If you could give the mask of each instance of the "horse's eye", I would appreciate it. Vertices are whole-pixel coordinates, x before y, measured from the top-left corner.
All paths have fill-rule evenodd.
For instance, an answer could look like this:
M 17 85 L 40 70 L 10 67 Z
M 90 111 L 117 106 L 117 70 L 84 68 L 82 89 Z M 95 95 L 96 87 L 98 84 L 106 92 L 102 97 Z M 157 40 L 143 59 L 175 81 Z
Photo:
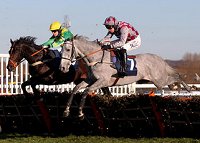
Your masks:
M 70 51 L 70 49 L 66 49 L 66 51 Z

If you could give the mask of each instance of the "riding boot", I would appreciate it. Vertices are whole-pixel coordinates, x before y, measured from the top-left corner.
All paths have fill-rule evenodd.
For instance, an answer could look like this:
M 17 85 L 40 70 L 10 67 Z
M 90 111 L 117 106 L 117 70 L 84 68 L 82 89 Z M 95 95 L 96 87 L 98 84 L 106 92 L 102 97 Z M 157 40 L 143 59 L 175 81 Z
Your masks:
M 123 77 L 127 75 L 126 72 L 126 66 L 127 58 L 127 54 L 125 49 L 121 49 L 120 52 L 120 58 L 121 62 L 119 63 L 121 63 L 121 67 L 119 73 L 117 74 L 121 77 Z

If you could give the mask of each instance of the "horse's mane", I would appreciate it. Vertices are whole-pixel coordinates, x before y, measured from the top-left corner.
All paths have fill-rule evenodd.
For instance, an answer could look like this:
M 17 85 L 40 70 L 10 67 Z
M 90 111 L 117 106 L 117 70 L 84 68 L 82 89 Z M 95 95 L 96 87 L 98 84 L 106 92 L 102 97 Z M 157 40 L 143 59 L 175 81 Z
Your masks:
M 36 38 L 35 37 L 27 36 L 25 37 L 21 37 L 17 40 L 15 42 L 19 44 L 24 44 L 22 43 L 26 44 L 31 45 L 36 45 L 35 42 Z
M 76 35 L 75 34 L 74 39 L 81 40 L 88 40 L 89 38 L 85 36 L 81 35 Z
M 80 35 L 76 35 L 75 34 L 74 39 L 77 40 L 81 41 L 87 44 L 96 45 L 94 46 L 99 46 L 97 42 L 95 41 L 89 41 L 89 38 L 85 36 Z

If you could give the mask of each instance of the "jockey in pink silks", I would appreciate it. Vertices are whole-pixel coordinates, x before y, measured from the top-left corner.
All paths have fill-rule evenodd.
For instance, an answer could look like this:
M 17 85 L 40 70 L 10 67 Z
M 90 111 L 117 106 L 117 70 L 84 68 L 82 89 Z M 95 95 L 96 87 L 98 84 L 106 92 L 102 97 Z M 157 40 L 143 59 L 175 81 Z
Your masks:
M 103 49 L 105 50 L 113 48 L 116 49 L 121 49 L 119 50 L 118 50 L 120 54 L 119 54 L 121 58 L 120 58 L 122 62 L 122 67 L 124 67 L 121 72 L 123 75 L 125 69 L 126 59 L 127 61 L 127 56 L 126 51 L 128 51 L 136 49 L 141 46 L 141 40 L 139 32 L 131 25 L 129 23 L 121 21 L 118 21 L 115 17 L 111 16 L 106 18 L 104 24 L 108 31 L 107 35 L 101 41 L 102 44 L 106 43 L 106 41 L 110 41 L 110 40 L 114 34 L 118 39 L 117 40 L 111 41 L 109 45 L 103 45 L 102 48 Z M 114 64 L 116 61 L 116 56 L 113 56 L 111 53 L 111 60 Z

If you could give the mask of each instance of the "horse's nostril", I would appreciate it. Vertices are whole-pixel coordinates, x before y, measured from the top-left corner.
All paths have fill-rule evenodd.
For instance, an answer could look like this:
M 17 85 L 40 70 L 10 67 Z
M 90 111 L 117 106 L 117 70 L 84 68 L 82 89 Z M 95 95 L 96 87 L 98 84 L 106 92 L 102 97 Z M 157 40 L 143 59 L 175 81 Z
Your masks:
M 60 70 L 63 71 L 66 69 L 64 67 L 60 67 Z

